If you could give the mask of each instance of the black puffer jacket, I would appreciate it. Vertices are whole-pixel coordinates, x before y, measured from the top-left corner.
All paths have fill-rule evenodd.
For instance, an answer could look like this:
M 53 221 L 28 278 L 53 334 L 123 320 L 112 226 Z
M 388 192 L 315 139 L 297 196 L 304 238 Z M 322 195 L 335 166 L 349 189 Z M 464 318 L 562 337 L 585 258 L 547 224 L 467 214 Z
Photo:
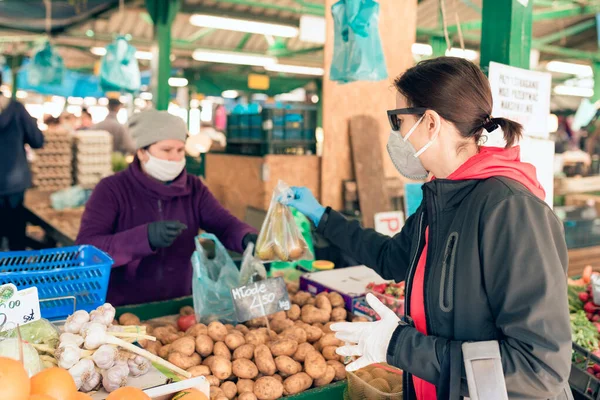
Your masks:
M 416 214 L 410 217 L 401 233 L 392 239 L 348 221 L 341 214 L 328 209 L 317 229 L 330 241 L 387 279 L 406 280 L 406 311 L 409 316 L 411 285 L 418 258 L 423 248 L 425 229 L 429 225 L 428 249 L 424 282 L 425 307 L 428 337 L 417 331 L 413 326 L 399 325 L 393 336 L 388 349 L 388 362 L 404 370 L 405 399 L 413 399 L 412 374 L 436 385 L 439 400 L 449 398 L 451 349 L 458 349 L 462 374 L 461 396 L 468 396 L 460 346 L 461 342 L 499 340 L 506 385 L 510 399 L 543 399 L 564 398 L 571 364 L 571 337 L 567 295 L 567 250 L 561 223 L 549 207 L 518 182 L 507 178 L 496 177 L 488 179 L 455 181 L 439 179 L 423 184 L 424 200 Z

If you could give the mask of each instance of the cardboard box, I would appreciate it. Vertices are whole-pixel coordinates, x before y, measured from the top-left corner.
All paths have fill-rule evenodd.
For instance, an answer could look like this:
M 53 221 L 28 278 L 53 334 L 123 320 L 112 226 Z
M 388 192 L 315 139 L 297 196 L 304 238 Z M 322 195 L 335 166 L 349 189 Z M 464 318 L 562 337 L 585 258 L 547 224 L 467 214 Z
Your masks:
M 344 299 L 347 311 L 353 312 L 354 300 L 365 295 L 366 291 L 366 287 L 369 283 L 374 282 L 378 284 L 387 282 L 373 270 L 365 266 L 356 266 L 354 267 L 344 268 L 305 274 L 300 277 L 300 290 L 306 291 L 314 295 L 323 292 L 328 292 L 335 291 L 341 294 Z

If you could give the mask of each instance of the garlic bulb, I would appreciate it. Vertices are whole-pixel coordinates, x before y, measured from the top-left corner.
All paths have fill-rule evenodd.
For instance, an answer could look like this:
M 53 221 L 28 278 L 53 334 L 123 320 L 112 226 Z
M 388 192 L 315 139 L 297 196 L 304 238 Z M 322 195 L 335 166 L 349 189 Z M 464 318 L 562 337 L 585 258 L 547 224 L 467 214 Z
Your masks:
M 60 347 L 55 351 L 55 356 L 58 361 L 58 367 L 65 369 L 69 369 L 73 367 L 81 358 L 81 349 L 76 345 L 72 343 L 61 343 Z
M 109 345 L 102 345 L 95 351 L 92 357 L 94 361 L 99 368 L 104 370 L 109 369 L 115 364 L 115 360 L 119 352 L 117 348 Z
M 88 322 L 90 319 L 88 312 L 83 310 L 79 310 L 74 313 L 70 316 L 67 319 L 64 326 L 64 331 L 68 333 L 78 334 L 84 324 Z
M 109 369 L 110 370 L 103 371 L 102 375 L 103 375 L 102 383 L 105 390 L 110 393 L 127 384 L 127 378 L 129 374 L 129 368 L 125 365 L 116 365 Z
M 106 303 L 95 310 L 90 313 L 91 321 L 101 323 L 107 327 L 111 325 L 114 319 L 116 311 L 114 307 L 110 303 Z
M 130 374 L 135 377 L 141 376 L 147 373 L 151 366 L 151 362 L 146 358 L 141 356 L 135 355 L 134 357 L 129 359 L 128 364 L 130 370 Z
M 123 365 L 128 366 L 128 361 L 135 356 L 134 355 L 134 354 L 124 350 L 119 350 L 116 358 L 115 359 L 115 365 Z
M 75 382 L 78 391 L 86 381 L 87 382 L 94 373 L 95 369 L 94 362 L 89 359 L 83 359 L 76 363 L 73 367 L 69 369 L 69 372 L 73 378 Z
M 77 334 L 67 332 L 62 334 L 61 334 L 59 339 L 61 344 L 66 343 L 70 343 L 75 344 L 78 348 L 82 345 L 84 341 L 83 337 Z
M 106 326 L 96 322 L 92 322 L 87 325 L 82 329 L 81 333 L 84 339 L 84 348 L 90 350 L 94 350 L 98 348 L 106 342 Z
M 86 393 L 95 390 L 100 385 L 102 378 L 101 374 L 95 369 L 94 370 L 90 375 L 88 379 L 82 385 L 80 389 L 81 391 Z

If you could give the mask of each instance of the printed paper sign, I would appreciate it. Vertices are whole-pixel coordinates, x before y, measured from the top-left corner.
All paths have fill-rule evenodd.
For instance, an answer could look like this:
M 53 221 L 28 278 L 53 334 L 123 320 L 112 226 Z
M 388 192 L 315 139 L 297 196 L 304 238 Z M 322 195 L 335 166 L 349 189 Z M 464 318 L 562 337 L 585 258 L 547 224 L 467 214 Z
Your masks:
M 550 111 L 551 79 L 551 74 L 543 72 L 537 72 L 509 66 L 494 62 L 490 62 L 488 75 L 493 97 L 493 107 L 492 116 L 507 118 L 522 124 L 524 128 L 524 135 L 547 139 L 549 135 L 548 118 Z M 501 145 L 498 143 L 486 143 L 486 145 Z M 497 130 L 495 134 L 501 131 Z
M 232 289 L 231 293 L 238 322 L 244 322 L 255 318 L 262 317 L 276 313 L 280 311 L 286 311 L 290 309 L 291 305 L 285 281 L 280 277 L 269 279 Z
M 383 235 L 393 236 L 400 232 L 404 224 L 404 213 L 400 211 L 396 211 L 392 212 L 384 212 L 375 214 L 375 230 L 380 233 L 385 234 Z
M 33 287 L 18 291 L 15 285 L 11 284 L 0 286 L 0 332 L 16 328 L 17 324 L 21 326 L 39 320 L 41 316 L 37 287 Z

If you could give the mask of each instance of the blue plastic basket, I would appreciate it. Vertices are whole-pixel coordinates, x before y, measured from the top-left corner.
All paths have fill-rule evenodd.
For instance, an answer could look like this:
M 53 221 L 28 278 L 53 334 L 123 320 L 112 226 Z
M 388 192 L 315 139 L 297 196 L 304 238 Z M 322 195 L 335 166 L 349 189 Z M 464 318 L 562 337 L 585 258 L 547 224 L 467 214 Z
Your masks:
M 92 246 L 78 246 L 34 251 L 12 252 L 0 253 L 0 285 L 12 282 L 19 290 L 34 286 L 37 287 L 40 300 L 49 299 L 53 300 L 40 302 L 42 317 L 51 320 L 63 319 L 74 311 L 73 298 L 60 298 L 74 296 L 76 300 L 76 309 L 90 311 L 103 304 L 106 299 L 110 273 L 113 261 L 107 254 Z

